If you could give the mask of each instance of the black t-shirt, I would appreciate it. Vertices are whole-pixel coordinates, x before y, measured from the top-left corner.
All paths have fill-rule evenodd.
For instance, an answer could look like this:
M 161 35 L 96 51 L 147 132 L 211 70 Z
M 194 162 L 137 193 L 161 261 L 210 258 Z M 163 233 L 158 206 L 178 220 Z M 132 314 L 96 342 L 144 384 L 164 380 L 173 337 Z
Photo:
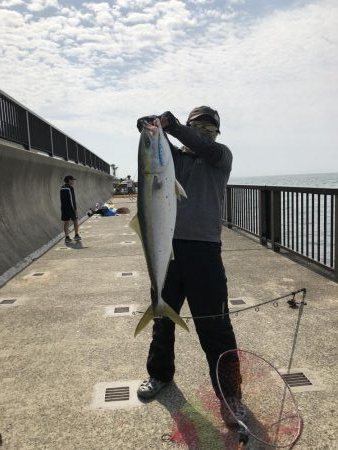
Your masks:
M 74 211 L 76 210 L 76 206 L 75 193 L 73 186 L 70 185 L 66 183 L 60 189 L 61 210 L 68 210 Z

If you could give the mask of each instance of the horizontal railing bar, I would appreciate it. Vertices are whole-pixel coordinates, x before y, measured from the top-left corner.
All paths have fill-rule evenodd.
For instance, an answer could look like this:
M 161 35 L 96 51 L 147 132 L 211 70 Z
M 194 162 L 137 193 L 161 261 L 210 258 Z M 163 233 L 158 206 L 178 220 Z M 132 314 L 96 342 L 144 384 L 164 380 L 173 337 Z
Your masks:
M 256 189 L 270 191 L 298 192 L 307 193 L 321 194 L 325 195 L 326 194 L 330 195 L 338 193 L 338 188 L 327 188 L 305 187 L 279 186 L 252 185 L 236 185 L 230 184 L 232 185 L 227 185 L 227 188 L 233 188 Z
M 90 152 L 92 158 L 85 158 L 84 164 L 87 166 L 109 174 L 110 172 L 110 165 L 85 147 L 64 133 L 56 127 L 20 103 L 0 89 L 0 139 L 6 141 L 14 142 L 24 146 L 29 150 L 34 149 L 50 155 L 54 158 L 53 149 L 54 144 L 53 129 L 64 137 L 70 139 L 82 148 Z M 28 129 L 26 118 L 21 114 L 30 116 L 31 118 Z M 77 157 L 77 163 L 83 163 L 83 158 Z M 66 160 L 68 160 L 68 152 L 64 151 L 62 157 L 66 156 Z M 55 156 L 58 156 L 59 151 L 56 149 Z M 49 147 L 49 140 L 51 145 Z M 49 133 L 49 139 L 47 136 Z
M 291 249 L 291 248 L 283 246 L 284 245 L 279 245 L 280 248 L 292 253 L 302 258 L 303 259 L 305 259 L 310 262 L 320 266 L 325 269 L 333 272 L 334 271 L 334 267 L 332 267 L 321 262 L 317 260 L 307 256 L 296 251 Z

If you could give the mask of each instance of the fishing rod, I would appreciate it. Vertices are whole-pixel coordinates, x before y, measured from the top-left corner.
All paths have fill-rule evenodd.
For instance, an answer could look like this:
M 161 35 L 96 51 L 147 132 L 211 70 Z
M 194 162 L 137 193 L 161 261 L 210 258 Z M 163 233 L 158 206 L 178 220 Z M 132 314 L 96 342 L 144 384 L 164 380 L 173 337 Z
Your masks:
M 278 308 L 279 304 L 278 302 L 286 298 L 290 299 L 286 302 L 289 304 L 290 308 L 295 309 L 299 308 L 299 305 L 306 305 L 305 299 L 306 293 L 306 288 L 302 288 L 297 290 L 270 300 L 264 301 L 255 305 L 235 310 L 236 311 L 223 312 L 219 314 L 199 316 L 181 316 L 181 318 L 187 321 L 191 320 L 208 319 L 224 318 L 226 316 L 234 315 L 237 317 L 239 313 L 241 313 L 253 309 L 258 313 L 261 307 L 272 303 L 274 307 Z M 296 302 L 296 295 L 302 293 L 303 297 L 301 301 Z M 144 311 L 134 311 L 133 314 L 134 315 L 144 314 Z M 164 318 L 160 316 L 156 318 Z

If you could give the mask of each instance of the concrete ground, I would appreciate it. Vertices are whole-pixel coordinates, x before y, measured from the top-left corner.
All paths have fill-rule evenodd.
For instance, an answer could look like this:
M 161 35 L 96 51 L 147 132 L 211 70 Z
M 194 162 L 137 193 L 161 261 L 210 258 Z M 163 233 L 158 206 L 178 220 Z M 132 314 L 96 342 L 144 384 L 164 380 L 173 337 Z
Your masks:
M 149 281 L 141 244 L 128 225 L 137 205 L 120 198 L 115 206 L 128 206 L 131 210 L 131 216 L 90 218 L 81 226 L 82 243 L 66 247 L 62 241 L 5 285 L 0 292 L 0 430 L 3 450 L 134 450 L 187 448 L 191 450 L 234 449 L 233 433 L 228 432 L 219 417 L 217 404 L 210 389 L 207 365 L 191 321 L 189 334 L 181 329 L 177 330 L 175 383 L 165 388 L 156 400 L 145 404 L 130 401 L 104 402 L 105 387 L 115 387 L 115 382 L 125 386 L 129 383 L 132 394 L 138 382 L 146 377 L 145 365 L 151 334 L 151 326 L 134 339 L 133 334 L 139 315 L 109 317 L 116 306 L 127 306 L 142 310 L 149 304 Z M 282 370 L 287 368 L 292 354 L 292 368 L 300 368 L 313 384 L 311 389 L 295 393 L 304 422 L 304 430 L 295 448 L 301 450 L 337 449 L 337 311 L 338 293 L 337 284 L 312 270 L 261 246 L 255 241 L 237 232 L 224 228 L 222 253 L 228 277 L 230 299 L 241 298 L 249 305 L 255 305 L 304 287 L 307 291 L 307 303 L 296 331 L 299 309 L 291 309 L 284 300 L 275 305 L 271 304 L 231 316 L 239 347 L 256 352 Z M 251 439 L 246 449 L 271 449 Z M 181 315 L 190 315 L 185 305 Z

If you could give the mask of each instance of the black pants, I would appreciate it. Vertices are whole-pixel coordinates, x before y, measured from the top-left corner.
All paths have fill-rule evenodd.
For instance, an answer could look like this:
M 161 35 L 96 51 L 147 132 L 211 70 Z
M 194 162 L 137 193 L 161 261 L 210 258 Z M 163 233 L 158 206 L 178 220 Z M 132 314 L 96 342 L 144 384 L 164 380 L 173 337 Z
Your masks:
M 194 316 L 217 315 L 228 311 L 227 279 L 221 257 L 221 243 L 180 240 L 174 240 L 173 244 L 175 259 L 171 261 L 162 295 L 164 301 L 179 313 L 186 297 L 193 317 Z M 229 316 L 225 314 L 224 318 L 210 319 L 194 319 L 195 326 L 209 365 L 211 381 L 218 396 L 218 389 L 216 375 L 216 367 L 219 355 L 228 350 L 237 348 L 235 337 Z M 163 319 L 155 319 L 153 329 L 153 337 L 150 347 L 147 363 L 147 368 L 149 375 L 164 382 L 172 380 L 175 370 L 174 360 L 175 324 L 168 318 Z

